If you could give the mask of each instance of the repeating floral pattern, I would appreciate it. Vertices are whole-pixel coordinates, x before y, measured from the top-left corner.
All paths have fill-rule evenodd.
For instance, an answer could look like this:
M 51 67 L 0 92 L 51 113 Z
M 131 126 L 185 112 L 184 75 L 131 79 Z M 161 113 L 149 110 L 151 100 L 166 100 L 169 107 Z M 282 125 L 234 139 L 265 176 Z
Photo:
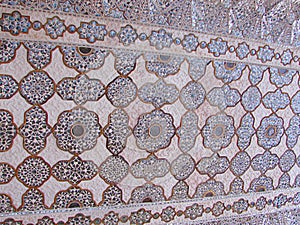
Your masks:
M 298 207 L 300 194 L 290 195 L 286 193 L 300 187 L 298 139 L 299 133 L 299 57 L 289 45 L 298 46 L 300 42 L 294 8 L 278 0 L 276 11 L 272 4 L 224 1 L 216 3 L 209 3 L 182 1 L 165 2 L 149 1 L 143 3 L 137 0 L 130 2 L 88 2 L 78 5 L 79 1 L 49 2 L 4 1 L 1 5 L 10 4 L 1 15 L 0 24 L 2 33 L 13 38 L 0 41 L 0 62 L 3 66 L 0 77 L 0 97 L 1 101 L 0 138 L 1 143 L 0 184 L 5 189 L 0 195 L 0 212 L 5 214 L 52 209 L 58 209 L 101 206 L 108 207 L 144 203 L 125 215 L 116 210 L 94 217 L 74 211 L 62 221 L 46 216 L 37 220 L 37 224 L 98 224 L 174 222 L 180 217 L 189 220 L 200 219 L 204 216 L 221 217 L 227 213 L 243 217 L 215 219 L 214 223 L 243 224 L 256 217 L 255 223 L 299 220 L 299 214 L 292 210 L 279 213 L 287 206 Z M 19 4 L 23 7 L 42 7 L 45 12 L 63 12 L 52 16 L 48 13 L 44 20 L 36 20 L 22 8 L 12 9 Z M 290 22 L 274 31 L 279 22 L 274 17 L 283 6 L 290 15 Z M 6 193 L 8 187 L 16 183 L 27 189 L 15 202 L 15 194 Z M 265 45 L 254 45 L 250 40 L 231 42 L 227 35 L 266 40 Z M 79 17 L 80 22 L 72 24 L 64 13 L 94 15 L 92 20 L 87 17 Z M 164 203 L 156 203 L 167 205 L 153 210 L 154 202 L 162 202 L 176 199 L 185 207 Z M 125 22 L 118 26 L 101 20 L 100 16 L 114 17 Z M 216 30 L 216 35 L 209 39 L 203 38 L 198 32 L 210 32 Z M 142 29 L 144 23 L 160 24 L 159 28 Z M 262 213 L 251 217 L 243 216 L 251 209 Z M 17 219 L 7 218 L 4 223 L 11 224 L 23 223 Z M 288 43 L 279 48 L 269 42 Z M 278 214 L 264 213 L 272 208 L 276 209 Z M 223 200 L 222 195 L 230 195 L 234 200 Z M 169 28 L 180 25 L 181 33 Z M 247 14 L 247 23 L 243 23 L 241 14 Z M 29 37 L 45 37 L 35 41 L 24 38 Z M 284 36 L 288 38 L 293 33 L 293 41 L 282 40 Z M 55 188 L 51 193 L 44 193 L 50 186 Z M 9 155 L 16 156 L 16 160 L 8 160 Z M 253 192 L 249 199 L 242 195 Z M 123 20 L 133 20 L 138 23 L 127 23 Z M 225 28 L 231 23 L 230 34 Z M 189 23 L 192 30 L 183 29 Z M 139 45 L 146 47 L 149 51 L 144 51 Z M 276 189 L 280 194 L 268 192 Z M 198 198 L 204 198 L 203 202 L 196 202 Z M 117 43 L 116 49 L 108 47 Z M 194 199 L 189 203 L 181 200 Z M 139 13 L 142 6 L 144 15 Z

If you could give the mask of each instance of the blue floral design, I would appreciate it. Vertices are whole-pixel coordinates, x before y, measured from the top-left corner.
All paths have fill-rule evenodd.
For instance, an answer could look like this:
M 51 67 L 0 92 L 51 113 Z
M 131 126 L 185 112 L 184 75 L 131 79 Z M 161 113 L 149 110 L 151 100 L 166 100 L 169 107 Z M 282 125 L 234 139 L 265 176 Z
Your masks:
M 279 109 L 283 109 L 289 105 L 290 101 L 289 97 L 287 93 L 283 93 L 280 89 L 278 89 L 274 92 L 269 92 L 263 97 L 262 101 L 265 107 L 268 108 L 269 108 L 275 112 L 279 110 Z
M 30 17 L 28 16 L 23 16 L 17 11 L 15 11 L 10 14 L 8 13 L 3 13 L 3 15 L 1 19 L 0 20 L 0 25 L 2 29 L 2 31 L 6 32 L 10 32 L 12 35 L 16 36 L 20 34 L 21 33 L 28 33 L 29 30 L 31 26 Z
M 275 53 L 274 54 L 274 49 L 271 48 L 267 45 L 263 47 L 259 47 L 257 54 L 257 58 L 260 60 L 264 63 L 268 61 L 272 61 L 273 58 Z
M 228 49 L 228 45 L 226 40 L 225 42 L 222 38 L 215 38 L 217 39 L 212 39 L 208 44 L 208 49 L 211 54 L 212 52 L 214 56 L 217 57 L 221 55 L 225 55 Z
M 160 50 L 164 48 L 164 47 L 168 47 L 168 49 L 171 45 L 173 40 L 172 35 L 171 33 L 167 33 L 166 30 L 162 29 L 161 28 L 158 32 L 154 31 L 152 31 L 151 36 L 150 34 L 149 41 L 151 46 L 155 46 L 156 49 Z
M 187 51 L 188 52 L 196 51 L 197 48 L 199 44 L 198 39 L 194 34 L 188 34 L 190 35 L 185 35 L 183 41 L 182 39 L 182 43 L 183 49 Z
M 105 36 L 107 35 L 106 25 L 99 24 L 94 20 L 90 22 L 89 23 L 81 22 L 81 24 L 77 31 L 79 35 L 79 38 L 84 39 L 86 39 L 88 42 L 93 43 L 98 40 L 103 41 Z
M 291 49 L 286 49 L 288 50 L 284 50 L 281 55 L 280 58 L 281 58 L 281 62 L 284 66 L 285 65 L 291 64 L 291 62 L 293 58 L 293 53 L 289 50 Z
M 276 146 L 280 143 L 282 135 L 283 135 L 284 131 L 283 123 L 283 119 L 274 114 L 268 117 L 264 117 L 261 122 L 261 124 L 258 128 L 257 133 L 258 141 L 258 145 L 262 146 L 265 149 L 269 149 Z
M 134 43 L 138 36 L 136 30 L 130 25 L 126 25 L 126 26 L 121 28 L 121 30 L 118 35 L 119 40 L 123 45 L 127 46 L 131 44 L 132 43 Z
M 46 19 L 48 20 L 44 27 L 46 34 L 47 35 L 51 37 L 49 38 L 56 39 L 59 37 L 62 37 L 65 31 L 66 31 L 66 27 L 64 23 L 64 20 L 61 20 L 59 17 L 55 16 L 55 17 Z
M 236 54 L 239 59 L 242 59 L 247 58 L 247 57 L 250 52 L 249 45 L 244 42 L 240 43 L 239 43 L 237 48 L 236 49 Z
M 270 68 L 270 79 L 271 83 L 275 84 L 278 87 L 282 87 L 291 83 L 294 76 L 297 72 L 296 70 L 279 69 L 277 68 Z

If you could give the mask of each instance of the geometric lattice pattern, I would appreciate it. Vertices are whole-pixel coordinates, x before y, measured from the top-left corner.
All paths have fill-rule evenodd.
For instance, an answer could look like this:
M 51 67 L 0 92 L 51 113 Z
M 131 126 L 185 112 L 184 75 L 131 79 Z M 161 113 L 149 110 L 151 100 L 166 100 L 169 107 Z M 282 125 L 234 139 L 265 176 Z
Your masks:
M 286 7 L 282 0 L 272 3 L 253 4 L 224 2 L 203 4 L 199 1 L 176 1 L 172 3 L 136 0 L 131 3 L 87 2 L 75 5 L 72 1 L 60 2 L 56 4 L 24 1 L 1 1 L 0 66 L 0 213 L 5 224 L 55 224 L 61 222 L 69 224 L 112 224 L 177 223 L 196 220 L 205 224 L 211 221 L 230 224 L 243 223 L 259 224 L 263 221 L 283 225 L 288 221 L 299 222 L 300 186 L 300 151 L 298 139 L 300 132 L 299 50 L 300 40 L 299 19 L 291 16 L 289 25 L 279 21 L 277 11 L 294 13 L 300 7 L 295 2 Z M 241 27 L 240 13 L 250 22 Z M 39 214 L 43 210 L 47 215 Z

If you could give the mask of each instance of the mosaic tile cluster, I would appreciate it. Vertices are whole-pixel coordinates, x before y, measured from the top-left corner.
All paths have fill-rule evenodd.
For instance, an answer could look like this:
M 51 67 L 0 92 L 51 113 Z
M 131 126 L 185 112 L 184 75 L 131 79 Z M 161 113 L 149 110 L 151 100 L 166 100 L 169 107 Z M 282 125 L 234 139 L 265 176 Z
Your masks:
M 107 224 L 127 223 L 136 224 L 168 222 L 197 221 L 227 224 L 246 221 L 259 224 L 263 221 L 299 221 L 300 185 L 300 151 L 298 140 L 300 133 L 299 57 L 294 52 L 294 47 L 278 48 L 268 44 L 255 49 L 249 48 L 253 42 L 237 41 L 235 45 L 228 44 L 225 30 L 214 29 L 223 33 L 207 42 L 196 32 L 189 32 L 179 37 L 175 30 L 134 23 L 120 26 L 120 30 L 111 28 L 112 20 L 106 24 L 98 21 L 99 17 L 116 17 L 122 20 L 149 23 L 149 15 L 153 18 L 154 24 L 178 26 L 190 26 L 186 19 L 200 26 L 200 20 L 195 20 L 195 12 L 181 20 L 173 21 L 180 13 L 175 7 L 166 11 L 165 18 L 155 11 L 156 1 L 149 1 L 142 6 L 142 1 L 133 1 L 134 7 L 118 3 L 114 6 L 105 1 L 76 5 L 68 1 L 53 3 L 52 17 L 46 17 L 46 23 L 18 7 L 19 4 L 37 9 L 44 6 L 45 14 L 52 10 L 46 4 L 12 1 L 1 1 L 4 10 L 0 19 L 0 155 L 0 209 L 1 221 L 5 224 Z M 229 16 L 228 20 L 240 20 L 235 11 L 239 3 L 223 3 L 214 4 L 214 10 Z M 93 18 L 79 17 L 80 25 L 70 24 L 65 12 L 67 8 L 72 12 L 97 15 Z M 205 9 L 210 3 L 200 7 L 199 2 L 186 1 L 187 7 L 180 6 L 181 13 L 193 6 L 207 16 Z M 262 5 L 254 10 L 262 10 L 262 19 L 266 17 L 281 1 L 273 5 Z M 248 27 L 239 34 L 233 24 L 231 33 L 239 37 L 250 35 Z M 201 49 L 207 51 L 211 58 L 192 55 Z M 204 32 L 211 25 L 206 17 L 202 23 L 200 31 Z M 179 54 L 166 54 L 164 50 L 178 46 Z M 140 12 L 132 9 L 144 6 L 147 17 L 142 19 Z M 106 48 L 114 39 L 119 44 L 114 48 Z M 246 57 L 256 57 L 253 63 L 245 61 Z M 99 211 L 98 215 L 92 212 L 84 212 L 85 208 Z M 155 49 L 153 51 L 143 50 L 142 46 Z M 234 60 L 226 60 L 221 57 L 228 55 Z M 149 4 L 153 13 L 147 13 Z M 268 40 L 273 44 L 274 40 L 268 36 Z M 79 39 L 84 45 L 76 44 Z M 46 39 L 40 40 L 38 34 Z M 74 44 L 68 38 L 76 40 Z M 214 17 L 216 25 L 218 18 Z
M 116 39 L 121 46 L 128 46 L 136 44 L 139 42 L 149 42 L 149 46 L 157 50 L 167 49 L 174 45 L 177 46 L 186 53 L 197 52 L 200 50 L 207 50 L 211 57 L 218 57 L 224 55 L 228 52 L 235 53 L 237 60 L 241 60 L 255 57 L 257 61 L 262 63 L 275 61 L 284 66 L 290 65 L 294 63 L 300 64 L 300 58 L 289 48 L 285 48 L 281 51 L 276 52 L 274 48 L 271 47 L 267 44 L 253 48 L 245 42 L 241 42 L 230 46 L 228 38 L 222 38 L 218 36 L 209 40 L 201 40 L 201 36 L 197 33 L 188 33 L 182 37 L 176 37 L 176 31 L 169 31 L 163 27 L 158 30 L 152 30 L 150 33 L 140 32 L 132 25 L 121 26 L 118 31 L 111 29 L 109 25 L 99 24 L 95 19 L 88 22 L 81 21 L 79 26 L 65 22 L 65 20 L 57 16 L 50 18 L 44 23 L 41 21 L 33 21 L 29 15 L 24 15 L 19 11 L 13 11 L 10 13 L 3 13 L 0 19 L 0 25 L 3 32 L 8 32 L 13 36 L 17 36 L 36 32 L 37 33 L 43 30 L 45 35 L 52 40 L 58 40 L 62 39 L 69 34 L 75 35 L 80 39 L 85 40 L 88 44 L 99 43 L 111 39 Z M 28 42 L 27 47 L 31 50 L 29 58 L 33 56 L 32 61 L 37 60 L 37 54 L 41 51 L 49 51 L 53 50 L 53 46 L 49 45 L 41 46 L 31 46 Z M 174 57 L 173 62 L 171 60 L 169 64 L 173 64 L 173 69 L 169 68 L 167 72 L 157 71 L 163 77 L 167 75 L 176 73 L 176 64 L 180 64 L 183 60 L 179 57 Z M 157 64 L 150 63 L 149 70 L 158 70 L 152 67 Z M 232 78 L 223 77 L 224 80 L 231 79 L 239 79 L 233 75 Z M 83 71 L 85 68 L 78 68 L 77 71 Z M 64 60 L 68 61 L 68 56 L 66 55 Z M 49 59 L 44 59 L 46 64 Z M 61 50 L 66 52 L 68 48 Z M 219 67 L 217 62 L 215 67 Z M 222 65 L 219 70 L 222 71 Z M 46 65 L 38 65 L 42 67 Z M 242 64 L 237 67 L 242 67 Z M 103 55 L 105 58 L 105 51 Z M 92 62 L 87 64 L 93 64 Z
M 153 24 L 165 26 L 170 26 L 175 28 L 192 30 L 196 32 L 211 33 L 217 33 L 220 35 L 229 35 L 240 38 L 253 39 L 259 39 L 268 42 L 299 47 L 300 43 L 300 39 L 299 24 L 300 24 L 299 5 L 297 1 L 274 0 L 272 1 L 218 1 L 220 0 L 206 1 L 195 0 L 189 1 L 185 0 L 165 1 L 159 1 L 153 0 L 145 1 L 135 0 L 130 2 L 101 0 L 84 2 L 67 0 L 68 1 L 39 1 L 17 0 L 2 0 L 1 4 L 8 6 L 31 8 L 59 13 L 68 13 L 86 15 L 93 17 L 102 17 L 118 19 L 122 21 L 141 22 L 147 24 Z M 104 25 L 97 24 L 96 20 L 89 23 L 82 23 L 78 31 L 81 37 L 85 37 L 91 42 L 102 39 L 107 33 Z M 46 33 L 52 38 L 56 38 L 62 35 L 68 29 L 58 17 L 49 18 L 46 27 Z M 122 29 L 118 36 L 125 45 L 129 44 L 137 38 L 137 34 L 131 26 L 127 26 Z M 193 51 L 198 44 L 197 39 L 194 35 L 188 35 L 183 41 L 184 48 L 188 51 Z M 22 22 L 28 27 L 30 26 L 27 20 L 20 17 L 16 13 L 16 18 L 14 21 Z M 155 38 L 165 38 L 162 36 L 168 34 L 163 30 L 160 32 L 154 32 Z M 13 30 L 11 34 L 16 34 L 19 32 L 26 32 L 27 28 Z M 33 28 L 38 29 L 42 27 L 38 22 L 34 24 Z M 90 36 L 83 33 L 91 30 Z M 75 27 L 69 27 L 69 31 L 74 31 Z M 130 38 L 124 36 L 129 34 L 131 34 Z M 290 55 L 287 51 L 286 56 Z

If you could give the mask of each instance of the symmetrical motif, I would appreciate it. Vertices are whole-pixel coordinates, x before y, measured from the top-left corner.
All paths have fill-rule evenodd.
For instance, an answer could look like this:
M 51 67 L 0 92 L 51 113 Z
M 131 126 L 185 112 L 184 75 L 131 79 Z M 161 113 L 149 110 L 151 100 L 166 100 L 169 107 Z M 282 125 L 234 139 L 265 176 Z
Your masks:
M 214 60 L 213 65 L 215 69 L 215 74 L 216 78 L 220 79 L 225 83 L 230 83 L 240 78 L 244 69 L 245 69 L 245 65 L 241 63 L 226 62 L 220 61 L 215 61 Z
M 130 201 L 129 199 L 129 203 L 133 203 L 152 202 L 157 202 L 164 201 L 165 199 L 165 198 L 162 187 L 158 186 L 155 185 L 150 183 L 147 183 L 142 186 L 136 188 L 132 191 Z
M 135 135 L 137 145 L 142 149 L 152 152 L 158 151 L 159 149 L 166 148 L 170 143 L 171 139 L 175 134 L 175 128 L 173 124 L 173 119 L 171 115 L 161 110 L 155 110 L 151 112 L 144 114 L 140 116 L 137 124 L 134 128 L 134 137 Z
M 83 160 L 79 157 L 76 156 L 71 159 L 67 161 L 60 161 L 55 164 L 52 168 L 52 174 L 57 180 L 62 181 L 67 181 L 71 184 L 77 184 L 84 180 L 91 180 L 97 174 L 98 170 L 97 165 L 94 164 L 93 161 L 87 161 Z
M 13 121 L 13 117 L 11 113 L 3 109 L 0 109 L 0 135 L 0 144 L 1 142 L 0 148 L 0 152 L 6 151 L 10 149 L 12 147 L 13 141 L 16 136 L 17 132 L 17 128 L 14 122 Z
M 257 133 L 258 143 L 259 145 L 266 149 L 269 149 L 278 145 L 280 141 L 284 131 L 283 124 L 283 119 L 275 114 L 273 114 L 268 117 L 264 117 L 261 122 L 260 126 L 259 126 L 256 135 Z
M 230 88 L 230 86 L 229 85 L 225 85 L 222 87 L 216 87 L 214 88 L 208 93 L 207 98 L 208 100 L 211 105 L 216 106 L 221 110 L 223 110 L 227 108 L 228 107 L 232 107 L 236 105 L 240 100 L 240 95 L 238 91 L 238 90 Z
M 121 28 L 120 32 L 118 34 L 119 41 L 124 45 L 126 46 L 132 44 L 130 43 L 134 43 L 138 36 L 136 30 L 130 25 L 126 25 L 126 26 Z
M 97 21 L 93 20 L 88 23 L 84 22 L 81 22 L 80 26 L 77 30 L 78 34 L 79 34 L 79 38 L 84 39 L 86 39 L 89 43 L 93 43 L 97 41 L 103 41 L 107 33 L 106 26 L 102 24 L 99 24 Z
M 105 181 L 110 184 L 116 184 L 121 182 L 128 173 L 129 169 L 129 166 L 126 160 L 121 156 L 109 156 L 100 166 L 100 175 L 104 180 Z
M 112 52 L 114 54 L 115 58 L 115 68 L 117 72 L 121 75 L 125 76 L 129 75 L 135 68 L 136 66 L 136 61 L 140 56 L 141 54 L 137 52 L 133 52 L 120 50 L 116 50 Z
M 56 46 L 51 44 L 46 44 L 31 42 L 25 42 L 24 45 L 27 49 L 28 50 L 27 55 L 28 61 L 33 68 L 39 70 L 37 69 L 42 69 L 46 67 L 46 66 L 50 64 L 52 55 L 52 51 L 56 48 Z
M 50 171 L 51 167 L 50 166 L 42 157 L 38 157 L 34 156 L 35 157 L 28 157 L 18 166 L 17 171 L 17 176 L 18 180 L 28 187 L 39 187 L 41 186 L 49 179 L 50 175 Z
M 247 152 L 243 151 L 242 151 L 240 152 L 239 152 L 232 158 L 230 166 L 230 169 L 234 175 L 239 176 L 243 175 L 247 170 L 250 167 L 251 159 Z
M 117 77 L 117 78 L 113 80 L 109 85 L 108 83 L 106 95 L 109 101 L 116 107 L 126 107 L 136 98 L 137 92 L 137 88 L 135 84 L 131 78 L 127 77 Z
M 21 211 L 35 211 L 44 210 L 46 207 L 44 203 L 44 196 L 42 192 L 37 189 L 31 188 L 33 189 L 29 189 L 23 194 L 22 199 L 22 204 L 20 208 Z
M 59 17 L 55 16 L 52 18 L 47 18 L 47 22 L 44 26 L 45 33 L 51 38 L 53 39 L 57 39 L 58 37 L 62 37 L 65 31 L 66 31 L 66 27 L 64 23 L 65 21 L 60 19 Z
M 273 112 L 275 112 L 279 109 L 283 109 L 289 105 L 290 101 L 288 94 L 281 91 L 281 89 L 278 89 L 274 92 L 269 92 L 263 97 L 262 101 L 265 107 L 268 108 L 272 109 Z
M 259 154 L 255 156 L 252 160 L 251 165 L 253 169 L 254 170 L 258 170 L 262 173 L 264 173 L 268 170 L 274 169 L 277 165 L 279 161 L 279 160 L 276 154 L 272 154 L 268 151 L 265 151 L 264 154 Z
M 268 177 L 264 175 L 261 176 L 257 178 L 253 179 L 250 185 L 248 192 L 258 192 L 269 191 L 274 189 L 273 182 L 272 178 Z
M 20 34 L 21 33 L 28 33 L 28 32 L 31 27 L 31 23 L 29 17 L 30 16 L 24 16 L 19 13 L 21 12 L 15 11 L 10 14 L 8 13 L 3 13 L 1 18 L 0 21 L 1 30 L 4 32 L 9 32 L 13 35 L 15 36 Z
M 213 177 L 217 174 L 220 174 L 225 172 L 229 166 L 229 159 L 228 161 L 227 157 L 221 157 L 217 154 L 214 154 L 210 157 L 203 157 L 199 162 L 197 166 L 197 170 L 198 170 L 200 174 L 207 174 L 210 176 L 208 177 Z
M 249 65 L 250 72 L 249 75 L 249 79 L 252 85 L 256 85 L 262 80 L 264 73 L 267 69 L 268 68 L 267 66 L 255 65 Z
M 176 133 L 179 138 L 178 143 L 179 148 L 184 152 L 186 152 L 193 148 L 197 137 L 200 133 L 200 129 L 198 126 L 198 116 L 193 111 L 189 111 L 183 115 L 181 119 L 181 123 L 179 128 L 178 126 Z
M 218 114 L 208 118 L 205 125 L 202 130 L 202 135 L 204 139 L 204 146 L 211 149 L 213 151 L 218 151 L 228 146 L 229 145 L 234 134 L 234 130 L 233 119 L 232 117 L 225 114 Z
M 146 68 L 149 72 L 154 73 L 160 78 L 164 78 L 170 75 L 175 75 L 179 70 L 184 58 L 180 56 L 174 56 L 162 54 L 158 55 L 160 54 L 145 53 L 144 56 L 146 63 Z
M 45 148 L 46 144 L 46 139 L 51 133 L 51 128 L 49 124 L 47 122 L 47 115 L 46 111 L 42 108 L 38 106 L 34 106 L 25 112 L 25 120 L 24 125 L 23 123 L 19 129 L 20 134 L 23 138 L 23 145 L 26 150 L 31 154 L 37 154 Z
M 293 70 L 281 69 L 275 68 L 271 68 L 269 69 L 270 73 L 270 82 L 274 84 L 278 87 L 282 87 L 291 83 L 293 78 L 297 72 L 298 71 Z
M 122 199 L 122 190 L 116 186 L 110 186 L 104 191 L 103 192 L 103 199 L 101 203 L 98 205 L 108 206 L 112 206 L 121 205 L 125 204 L 123 200 Z
M 188 154 L 180 154 L 171 164 L 171 166 L 170 171 L 174 177 L 178 180 L 184 180 L 188 178 L 193 172 L 195 169 L 195 162 L 193 158 Z
M 121 109 L 115 109 L 109 116 L 109 122 L 107 126 L 103 128 L 103 133 L 104 135 L 107 139 L 107 145 L 106 143 L 107 148 L 112 154 L 116 155 L 123 151 L 124 147 L 125 148 L 128 136 L 131 135 L 131 129 L 128 125 L 129 121 L 129 118 L 125 111 Z
M 212 179 L 200 184 L 199 184 L 197 188 L 195 193 L 194 198 L 202 198 L 207 197 L 220 196 L 225 194 L 224 189 L 224 184 L 221 182 Z
M 97 139 L 100 135 L 100 131 L 101 127 L 97 114 L 93 112 L 81 107 L 78 107 L 71 110 L 61 113 L 58 118 L 58 123 L 54 127 L 54 136 L 56 139 L 57 144 L 59 148 L 65 151 L 68 151 L 73 154 L 79 154 L 86 150 L 92 149 L 97 143 Z
M 72 187 L 64 191 L 62 191 L 56 194 L 54 203 L 53 203 L 51 207 L 55 209 L 71 208 L 75 208 L 82 207 L 82 208 L 91 207 L 95 206 L 95 202 L 94 202 L 92 193 L 89 190 L 85 189 L 81 189 L 77 187 Z
M 295 2 L 277 1 L 161 1 L 81 1 L 77 0 L 49 1 L 3 0 L 0 5 L 1 10 L 0 66 L 0 159 L 0 212 L 4 224 L 115 224 L 174 223 L 191 222 L 207 224 L 296 224 L 299 220 L 300 188 L 300 154 L 297 144 L 300 131 L 299 51 L 300 35 L 299 4 Z M 101 206 L 93 210 L 68 208 L 89 207 Z M 41 210 L 49 216 L 35 214 Z M 82 108 L 83 103 L 88 109 Z
M 162 79 L 161 79 L 154 83 L 147 83 L 140 88 L 138 92 L 138 95 L 141 100 L 146 103 L 152 103 L 155 108 L 159 108 L 166 104 L 170 104 L 174 103 L 177 99 L 179 95 L 179 92 L 175 85 L 169 84 L 168 84 Z
M 296 160 L 296 156 L 294 152 L 295 151 L 290 150 L 286 150 L 282 155 L 279 160 L 279 165 L 280 169 L 284 172 L 287 172 L 291 170 L 291 169 L 294 165 Z
M 260 90 L 255 86 L 251 86 L 242 94 L 241 103 L 242 105 L 246 111 L 250 111 L 251 112 L 255 110 L 260 104 L 262 95 L 261 94 Z
M 172 35 L 171 33 L 166 32 L 166 30 L 165 29 L 161 29 L 158 31 L 152 31 L 151 36 L 150 34 L 149 39 L 150 45 L 155 47 L 156 49 L 160 50 L 166 47 L 169 48 L 171 45 L 173 40 Z
M 191 81 L 183 88 L 182 89 L 180 93 L 180 99 L 182 103 L 187 110 L 194 110 L 198 108 L 204 102 L 205 94 L 206 94 L 204 89 L 202 85 L 201 84 L 197 82 Z
M 169 162 L 165 159 L 160 159 L 156 157 L 157 156 L 150 154 L 147 158 L 141 159 L 133 163 L 130 169 L 132 175 L 138 178 L 143 178 L 147 181 L 149 181 L 157 177 L 162 177 L 166 175 L 169 171 L 169 166 L 170 168 Z
M 238 137 L 238 141 L 237 144 L 240 149 L 244 150 L 250 145 L 252 136 L 255 134 L 254 123 L 254 118 L 252 114 L 251 113 L 247 113 L 242 117 L 240 125 L 236 132 Z
M 11 76 L 9 75 L 0 75 L 0 99 L 8 99 L 15 95 L 18 89 L 18 85 L 17 81 Z
M 105 88 L 101 81 L 96 79 L 89 79 L 88 75 L 83 74 L 79 74 L 81 75 L 76 76 L 76 78 L 65 78 L 58 83 L 56 89 L 57 93 L 60 95 L 63 100 L 73 100 L 76 104 L 81 105 L 87 102 L 88 101 L 97 101 L 103 96 L 105 92 Z
M 46 71 L 33 71 L 29 73 L 20 81 L 20 94 L 24 97 L 27 102 L 34 105 L 35 104 L 43 104 L 47 102 L 54 94 L 54 87 L 55 85 L 53 80 Z
M 189 69 L 188 71 L 190 76 L 192 80 L 197 81 L 204 76 L 204 75 L 206 71 L 206 67 L 209 63 L 210 61 L 206 59 L 205 59 L 190 57 L 191 58 L 187 58 L 187 60 L 189 64 Z
M 300 117 L 298 115 L 294 115 L 291 119 L 289 123 L 289 125 L 287 129 L 286 128 L 287 141 L 286 141 L 288 149 L 289 148 L 293 148 L 296 144 L 298 140 L 298 138 L 300 134 Z
M 96 48 L 84 47 L 83 47 L 61 46 L 60 49 L 63 55 L 63 59 L 67 67 L 73 68 L 80 73 L 100 68 L 104 63 L 105 59 L 108 55 L 108 51 Z

